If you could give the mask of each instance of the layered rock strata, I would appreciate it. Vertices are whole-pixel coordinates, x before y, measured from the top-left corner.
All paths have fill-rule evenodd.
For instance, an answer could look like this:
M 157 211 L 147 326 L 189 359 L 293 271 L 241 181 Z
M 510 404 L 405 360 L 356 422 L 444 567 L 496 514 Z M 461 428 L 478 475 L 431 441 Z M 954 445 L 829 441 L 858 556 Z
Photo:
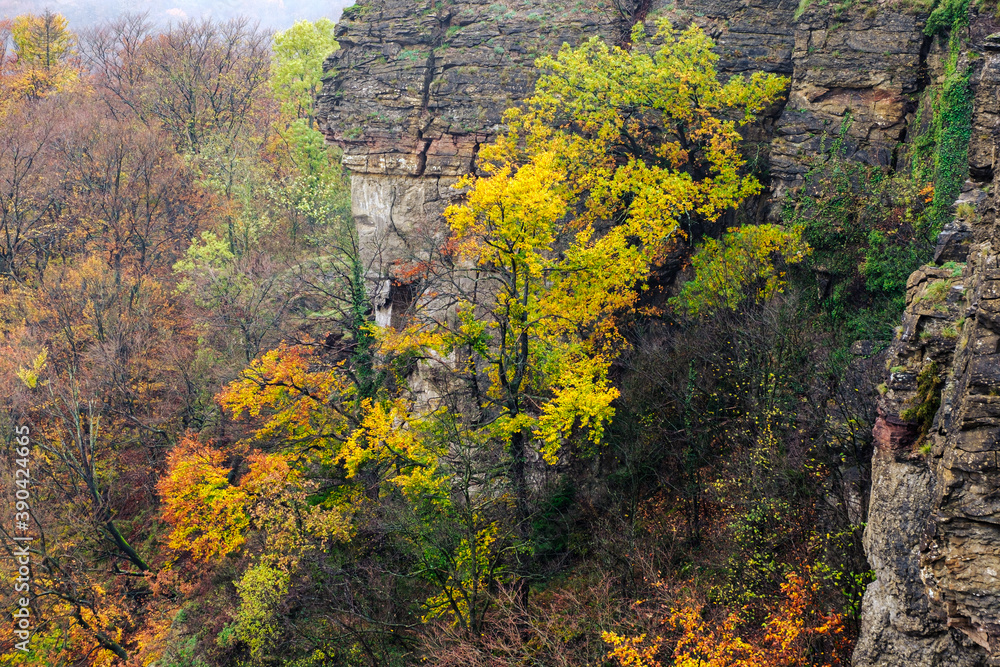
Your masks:
M 997 28 L 992 16 L 975 16 L 967 32 L 968 45 L 957 66 L 968 69 L 973 100 L 972 135 L 968 156 L 970 176 L 954 209 L 962 216 L 944 227 L 935 250 L 936 265 L 923 267 L 909 278 L 905 318 L 891 350 L 887 382 L 874 431 L 876 443 L 870 520 L 865 535 L 867 553 L 878 578 L 865 593 L 862 636 L 855 655 L 855 665 L 1000 665 L 1000 434 L 1000 237 L 996 228 L 996 196 L 993 176 L 996 154 L 1000 55 L 990 43 Z
M 439 233 L 441 213 L 455 194 L 452 188 L 458 177 L 472 171 L 479 146 L 497 134 L 504 110 L 528 96 L 534 85 L 534 58 L 555 52 L 562 43 L 576 44 L 591 35 L 612 39 L 616 28 L 614 11 L 597 0 L 557 3 L 534 0 L 523 2 L 412 0 L 365 0 L 345 11 L 336 31 L 341 48 L 324 65 L 329 77 L 317 102 L 317 117 L 328 139 L 344 148 L 343 162 L 352 174 L 352 208 L 373 288 L 378 319 L 388 324 L 401 305 L 399 281 L 393 279 L 393 265 L 419 252 L 426 238 Z
M 897 160 L 896 152 L 916 111 L 916 96 L 926 84 L 925 60 L 931 41 L 922 34 L 923 20 L 919 15 L 892 10 L 883 5 L 873 12 L 874 7 L 841 13 L 822 7 L 805 11 L 795 24 L 792 83 L 788 103 L 777 125 L 776 136 L 771 148 L 772 177 L 775 182 L 775 196 L 780 196 L 789 187 L 799 184 L 812 159 L 843 129 L 847 152 L 856 159 L 877 164 L 890 165 Z
M 934 608 L 920 576 L 922 540 L 938 494 L 939 480 L 933 467 L 925 455 L 941 426 L 934 404 L 940 400 L 949 414 L 953 407 L 954 381 L 947 379 L 960 338 L 966 336 L 964 317 L 973 269 L 956 263 L 946 268 L 925 267 L 912 275 L 908 282 L 907 306 L 902 326 L 889 354 L 887 380 L 879 389 L 883 394 L 874 431 L 876 448 L 872 463 L 872 488 L 864 546 L 876 578 L 866 590 L 862 611 L 863 629 L 853 660 L 856 667 L 909 665 L 915 667 L 971 666 L 984 664 L 981 652 L 959 633 L 950 630 Z
M 328 139 L 344 148 L 344 164 L 352 171 L 353 209 L 371 274 L 384 276 L 375 291 L 382 319 L 390 319 L 392 289 L 390 264 L 412 251 L 414 233 L 432 234 L 455 191 L 451 187 L 458 177 L 473 170 L 478 147 L 497 135 L 503 111 L 524 99 L 534 86 L 536 58 L 595 35 L 615 43 L 628 29 L 611 0 L 363 0 L 345 12 L 336 32 L 342 48 L 325 63 L 328 77 L 317 103 L 317 118 Z M 653 0 L 643 17 L 650 32 L 661 17 L 680 25 L 695 21 L 716 40 L 722 76 L 764 70 L 790 77 L 789 103 L 748 133 L 748 156 L 756 172 L 773 179 L 772 217 L 779 212 L 783 193 L 802 179 L 825 137 L 836 136 L 846 116 L 851 116 L 849 149 L 857 158 L 886 163 L 893 159 L 892 149 L 916 106 L 907 96 L 920 87 L 924 45 L 919 17 L 887 4 L 872 15 L 850 12 L 842 15 L 817 3 L 797 18 L 798 0 L 682 0 L 678 3 Z

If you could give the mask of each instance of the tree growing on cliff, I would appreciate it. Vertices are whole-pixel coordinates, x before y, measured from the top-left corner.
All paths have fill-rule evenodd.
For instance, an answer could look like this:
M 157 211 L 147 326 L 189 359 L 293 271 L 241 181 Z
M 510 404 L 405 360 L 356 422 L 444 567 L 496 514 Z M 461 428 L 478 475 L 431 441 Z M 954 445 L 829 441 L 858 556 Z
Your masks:
M 647 280 L 669 248 L 683 235 L 682 222 L 696 217 L 711 221 L 761 187 L 757 180 L 741 172 L 738 127 L 778 98 L 786 82 L 779 76 L 760 74 L 719 83 L 711 41 L 695 25 L 681 33 L 662 22 L 655 47 L 638 27 L 631 51 L 608 46 L 596 38 L 537 62 L 543 70 L 531 99 L 504 115 L 510 131 L 480 153 L 479 175 L 466 177 L 458 185 L 469 189 L 466 202 L 445 211 L 453 234 L 445 268 L 427 280 L 424 293 L 430 297 L 401 335 L 386 337 L 395 352 L 418 350 L 431 363 L 442 363 L 465 398 L 433 402 L 433 418 L 449 413 L 459 439 L 500 451 L 500 466 L 480 475 L 510 497 L 511 512 L 487 533 L 490 545 L 512 544 L 511 580 L 525 592 L 531 563 L 532 471 L 539 460 L 553 466 L 572 452 L 585 453 L 600 443 L 618 393 L 609 379 L 610 364 L 626 343 L 619 329 L 620 318 L 635 312 Z M 449 304 L 455 316 L 442 316 L 442 300 Z

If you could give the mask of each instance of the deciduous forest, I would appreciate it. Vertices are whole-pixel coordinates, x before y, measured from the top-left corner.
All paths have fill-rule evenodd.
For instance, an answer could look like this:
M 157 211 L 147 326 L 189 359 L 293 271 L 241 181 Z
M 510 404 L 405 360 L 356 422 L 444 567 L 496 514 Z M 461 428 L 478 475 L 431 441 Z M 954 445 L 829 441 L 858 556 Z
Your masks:
M 361 242 L 352 213 L 350 175 L 315 117 L 325 58 L 338 49 L 333 21 L 302 22 L 273 35 L 249 20 L 186 20 L 164 28 L 131 14 L 84 31 L 49 11 L 0 22 L 0 543 L 1 659 L 12 666 L 522 666 L 689 667 L 847 665 L 859 633 L 864 589 L 874 578 L 861 541 L 868 515 L 873 425 L 889 346 L 905 306 L 907 277 L 927 261 L 963 181 L 969 107 L 960 66 L 935 83 L 921 133 L 882 164 L 852 160 L 851 121 L 824 135 L 801 180 L 762 215 L 770 176 L 754 157 L 765 116 L 788 102 L 789 77 L 772 73 L 720 76 L 714 40 L 693 22 L 641 22 L 617 44 L 592 37 L 536 59 L 532 94 L 506 112 L 497 137 L 478 148 L 474 171 L 460 180 L 437 227 L 413 231 L 406 249 L 394 251 L 392 316 L 380 319 L 372 302 L 384 280 L 372 268 L 384 259 Z M 907 418 L 927 433 L 940 403 L 940 387 L 931 376 Z M 29 593 L 17 592 L 19 534 L 31 535 Z M 13 612 L 28 594 L 32 636 L 25 652 Z M 18 532 L 12 522 L 23 489 L 30 489 L 30 524 Z M 30 484 L 18 485 L 18 466 L 30 469 Z

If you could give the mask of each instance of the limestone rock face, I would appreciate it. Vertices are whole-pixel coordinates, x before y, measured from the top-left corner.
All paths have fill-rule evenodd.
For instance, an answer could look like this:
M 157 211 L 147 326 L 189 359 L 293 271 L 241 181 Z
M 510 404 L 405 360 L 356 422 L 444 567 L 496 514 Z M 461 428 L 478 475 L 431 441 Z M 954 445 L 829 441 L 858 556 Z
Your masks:
M 919 549 L 923 528 L 928 518 L 935 491 L 935 478 L 925 462 L 879 448 L 872 461 L 872 487 L 869 509 L 869 519 L 864 542 L 870 563 L 878 577 L 866 589 L 862 607 L 862 633 L 854 653 L 853 664 L 858 667 L 977 667 L 984 664 L 981 652 L 959 633 L 948 629 L 933 613 L 919 574 Z
M 950 627 L 958 628 L 995 659 L 1000 658 L 1000 477 L 997 456 L 1000 451 L 1000 375 L 1000 258 L 989 241 L 975 247 L 966 267 L 964 307 L 965 318 L 959 344 L 948 374 L 927 463 L 934 474 L 935 492 L 923 530 L 920 548 L 920 572 L 929 600 Z
M 427 194 L 422 201 L 438 203 L 420 208 L 417 219 L 399 213 L 391 223 L 399 229 L 436 220 L 455 193 L 450 187 L 457 177 L 472 171 L 479 146 L 497 136 L 503 111 L 524 99 L 534 87 L 534 59 L 595 35 L 614 43 L 629 29 L 609 0 L 363 0 L 345 12 L 336 32 L 342 48 L 326 61 L 327 80 L 317 102 L 317 118 L 328 139 L 344 148 L 344 163 L 371 191 L 378 177 L 418 178 Z M 668 18 L 678 26 L 694 21 L 716 40 L 722 76 L 765 70 L 790 77 L 789 104 L 777 107 L 759 127 L 748 128 L 747 137 L 754 145 L 752 158 L 759 173 L 770 173 L 773 182 L 772 215 L 777 214 L 784 191 L 799 182 L 826 136 L 835 136 L 850 108 L 850 151 L 859 159 L 887 163 L 916 105 L 906 97 L 920 87 L 924 45 L 921 18 L 887 4 L 872 17 L 852 11 L 840 16 L 833 8 L 817 5 L 796 19 L 798 0 L 680 0 L 653 0 L 644 18 L 651 33 L 658 18 Z M 387 226 L 378 211 L 356 204 L 355 216 Z
M 816 3 L 816 8 L 807 9 L 794 25 L 793 78 L 788 103 L 777 125 L 777 136 L 772 145 L 772 176 L 777 182 L 776 195 L 799 182 L 807 168 L 808 159 L 820 152 L 821 144 L 840 134 L 844 121 L 850 119 L 845 136 L 847 153 L 857 159 L 876 164 L 890 164 L 896 159 L 895 152 L 915 109 L 912 98 L 925 84 L 926 71 L 923 65 L 931 42 L 922 33 L 923 17 L 882 6 L 876 11 L 854 11 L 840 14 Z
M 976 86 L 975 109 L 969 155 L 970 174 L 979 181 L 988 182 L 993 179 L 993 172 L 997 159 L 997 137 L 1000 132 L 1000 98 L 995 93 L 1000 87 L 1000 59 L 996 58 L 1000 50 L 1000 20 L 990 12 L 985 12 L 974 20 L 969 28 L 969 34 L 971 39 L 985 56 L 982 60 L 977 62 L 975 77 Z
M 854 655 L 854 666 L 929 667 L 985 665 L 983 653 L 958 631 L 950 630 L 931 600 L 920 574 L 925 530 L 934 512 L 940 481 L 933 464 L 915 445 L 931 443 L 953 412 L 955 387 L 946 370 L 953 366 L 957 347 L 962 346 L 969 292 L 967 285 L 974 271 L 956 264 L 947 268 L 921 267 L 908 280 L 907 305 L 901 329 L 889 352 L 889 368 L 873 431 L 876 448 L 872 463 L 872 486 L 864 547 L 877 579 L 866 589 L 862 611 L 862 633 Z M 941 410 L 934 409 L 934 402 L 940 400 Z M 919 411 L 926 403 L 931 409 Z
M 563 42 L 574 45 L 593 35 L 613 39 L 615 13 L 609 8 L 599 8 L 597 0 L 570 2 L 468 0 L 444 2 L 432 0 L 364 0 L 345 12 L 336 30 L 341 49 L 330 57 L 325 66 L 329 78 L 317 103 L 320 126 L 330 140 L 345 147 L 344 164 L 356 173 L 404 176 L 453 177 L 470 172 L 479 144 L 497 134 L 503 111 L 530 94 L 534 83 L 533 62 L 539 56 L 554 53 Z
M 393 266 L 417 253 L 426 240 L 441 231 L 441 214 L 457 194 L 452 187 L 458 177 L 472 171 L 479 146 L 498 134 L 503 112 L 532 93 L 535 77 L 533 62 L 539 56 L 555 53 L 564 42 L 574 45 L 594 35 L 613 41 L 621 30 L 614 9 L 604 0 L 583 0 L 570 2 L 470 0 L 363 0 L 344 12 L 336 32 L 341 48 L 324 64 L 328 78 L 317 101 L 317 118 L 326 138 L 344 148 L 344 164 L 352 173 L 352 212 L 358 227 L 363 260 L 374 285 L 372 292 L 379 320 L 390 321 L 394 298 Z

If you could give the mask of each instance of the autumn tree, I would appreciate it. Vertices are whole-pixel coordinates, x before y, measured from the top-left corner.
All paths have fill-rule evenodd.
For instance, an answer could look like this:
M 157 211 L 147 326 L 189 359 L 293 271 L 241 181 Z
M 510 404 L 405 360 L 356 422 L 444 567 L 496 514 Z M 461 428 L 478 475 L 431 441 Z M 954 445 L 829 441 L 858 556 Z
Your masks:
M 187 20 L 160 34 L 154 34 L 150 23 L 143 14 L 127 14 L 88 33 L 82 49 L 87 67 L 96 74 L 95 85 L 104 93 L 102 97 L 116 115 L 129 112 L 146 123 L 157 122 L 167 131 L 180 150 L 197 154 L 212 140 L 228 146 L 255 122 L 260 103 L 267 99 L 261 93 L 267 84 L 270 66 L 268 35 L 246 18 L 222 22 Z
M 192 191 L 194 174 L 174 152 L 166 134 L 156 129 L 148 129 L 131 119 L 117 120 L 106 115 L 102 107 L 89 100 L 79 100 L 69 112 L 73 117 L 58 146 L 57 155 L 68 175 L 64 182 L 67 222 L 84 245 L 102 254 L 113 271 L 118 272 L 132 268 L 141 273 L 149 273 L 155 265 L 163 266 L 179 256 L 197 229 L 200 208 L 210 208 L 212 200 Z
M 693 256 L 692 263 L 695 273 L 694 278 L 684 283 L 681 293 L 671 301 L 681 311 L 691 315 L 708 314 L 723 309 L 735 309 L 745 302 L 758 303 L 772 299 L 784 289 L 787 281 L 780 263 L 787 265 L 800 263 L 811 253 L 811 249 L 802 238 L 802 228 L 784 229 L 776 225 L 764 224 L 731 229 L 719 239 L 706 239 Z
M 36 511 L 32 605 L 45 625 L 39 626 L 31 659 L 45 664 L 108 663 L 142 654 L 134 633 L 152 595 L 145 576 L 158 568 L 138 517 L 151 510 L 156 471 L 164 448 L 174 437 L 182 397 L 199 389 L 179 382 L 191 344 L 171 268 L 211 213 L 214 199 L 195 183 L 195 174 L 156 122 L 147 124 L 133 114 L 118 114 L 88 86 L 52 87 L 40 95 L 10 96 L 0 140 L 0 267 L 3 277 L 0 334 L 24 368 L 4 368 L 3 419 L 32 425 Z M 18 61 L 7 66 L 5 83 L 30 68 L 42 73 L 72 62 L 55 32 L 47 36 L 38 22 L 20 21 L 15 41 Z M 29 349 L 40 366 L 23 357 Z M 14 545 L 7 534 L 2 544 Z
M 144 595 L 143 579 L 150 566 L 131 542 L 128 520 L 119 515 L 121 491 L 114 488 L 116 482 L 127 482 L 128 476 L 120 477 L 108 442 L 118 428 L 101 413 L 101 405 L 76 378 L 58 377 L 44 351 L 13 368 L 5 364 L 4 377 L 15 376 L 4 394 L 9 413 L 3 415 L 31 428 L 31 504 L 29 529 L 35 538 L 29 545 L 31 554 L 31 605 L 41 622 L 37 624 L 34 652 L 23 664 L 39 659 L 56 664 L 80 659 L 96 651 L 106 660 L 105 651 L 123 660 L 129 659 L 122 633 L 129 624 L 129 595 Z M 18 543 L 7 529 L 0 530 L 0 548 L 8 552 Z
M 24 278 L 24 271 L 37 258 L 44 258 L 57 240 L 64 232 L 56 222 L 57 213 L 62 196 L 58 175 L 59 171 L 54 155 L 55 121 L 65 109 L 55 100 L 44 100 L 29 108 L 19 104 L 4 120 L 5 131 L 0 136 L 0 234 L 0 274 L 8 280 L 19 281 Z
M 464 179 L 468 199 L 446 211 L 453 238 L 435 253 L 399 269 L 415 288 L 416 306 L 391 329 L 374 329 L 364 308 L 346 298 L 338 320 L 350 337 L 278 348 L 260 356 L 219 397 L 226 410 L 255 424 L 242 446 L 295 454 L 300 466 L 337 493 L 329 498 L 352 498 L 356 531 L 383 534 L 374 516 L 395 525 L 410 573 L 424 584 L 423 619 L 448 618 L 473 637 L 483 630 L 497 585 L 513 585 L 525 600 L 531 569 L 535 481 L 549 467 L 598 447 L 615 410 L 609 367 L 623 343 L 619 317 L 636 311 L 643 286 L 666 249 L 679 238 L 681 218 L 699 216 L 710 221 L 761 186 L 740 171 L 738 127 L 780 94 L 783 79 L 760 75 L 718 83 L 710 41 L 696 27 L 680 33 L 664 24 L 661 47 L 650 47 L 639 31 L 633 51 L 608 47 L 596 39 L 540 62 L 544 72 L 525 107 L 507 112 L 511 131 L 480 153 L 480 175 Z M 359 280 L 357 263 L 343 262 L 341 295 L 356 295 Z M 382 354 L 369 354 L 374 338 Z
M 67 20 L 61 15 L 46 10 L 42 15 L 22 15 L 15 18 L 10 29 L 11 38 L 17 60 L 18 82 L 14 89 L 25 97 L 36 99 L 65 87 L 78 77 L 78 70 L 70 61 L 76 38 L 69 30 Z
M 161 123 L 182 150 L 199 153 L 213 137 L 227 146 L 253 121 L 256 104 L 262 99 L 258 91 L 267 84 L 269 72 L 269 52 L 268 35 L 247 19 L 234 19 L 224 23 L 188 20 L 152 40 L 144 50 L 143 70 L 146 77 L 142 102 L 146 112 Z
M 785 84 L 782 78 L 760 74 L 719 83 L 711 41 L 695 26 L 679 33 L 664 22 L 658 34 L 664 45 L 654 48 L 637 28 L 632 50 L 609 47 L 596 38 L 538 62 L 543 72 L 524 108 L 508 111 L 509 133 L 480 152 L 479 175 L 466 177 L 459 185 L 468 188 L 467 202 L 445 212 L 453 232 L 454 261 L 446 275 L 450 290 L 429 280 L 427 292 L 453 294 L 451 317 L 441 317 L 441 298 L 429 302 L 401 337 L 406 345 L 420 332 L 434 342 L 421 346 L 427 359 L 445 359 L 471 395 L 468 406 L 448 405 L 472 441 L 500 443 L 504 456 L 502 483 L 514 499 L 513 540 L 529 546 L 528 520 L 532 513 L 529 469 L 538 458 L 552 466 L 575 448 L 582 452 L 600 443 L 618 393 L 609 380 L 609 366 L 624 344 L 617 319 L 635 310 L 644 285 L 665 251 L 682 236 L 681 221 L 695 216 L 711 221 L 761 186 L 742 172 L 738 128 L 779 96 Z M 516 566 L 523 588 L 528 559 Z
M 46 69 L 53 69 L 68 56 L 74 43 L 74 36 L 68 31 L 66 18 L 46 10 L 41 16 L 27 15 L 19 16 L 14 20 L 11 33 L 18 60 L 23 64 L 36 66 Z
M 703 607 L 690 599 L 660 607 L 658 617 L 663 617 L 661 631 L 668 637 L 640 635 L 624 636 L 606 630 L 602 635 L 609 648 L 608 657 L 621 667 L 660 667 L 668 663 L 680 667 L 722 667 L 733 665 L 756 667 L 820 665 L 824 667 L 840 667 L 848 658 L 843 618 L 822 608 L 818 595 L 820 585 L 809 577 L 809 573 L 790 572 L 781 586 L 781 594 L 764 624 L 761 632 L 742 621 L 736 612 L 720 619 L 706 619 Z

